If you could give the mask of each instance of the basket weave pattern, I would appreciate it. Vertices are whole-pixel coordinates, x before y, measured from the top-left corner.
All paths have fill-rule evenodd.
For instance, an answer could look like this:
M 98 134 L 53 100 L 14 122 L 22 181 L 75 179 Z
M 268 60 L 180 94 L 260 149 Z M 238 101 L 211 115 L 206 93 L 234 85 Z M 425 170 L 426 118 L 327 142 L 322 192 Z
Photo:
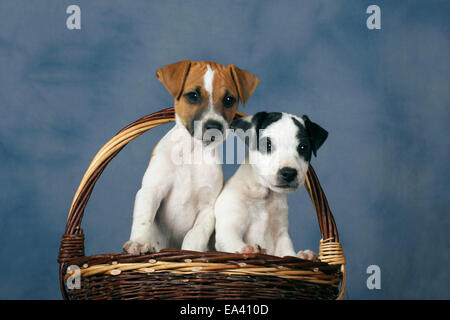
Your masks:
M 327 200 L 314 171 L 310 165 L 306 179 L 306 187 L 311 198 L 317 215 L 322 238 L 319 244 L 319 262 L 306 261 L 293 257 L 277 257 L 261 254 L 235 254 L 220 252 L 198 252 L 182 250 L 166 249 L 161 252 L 143 255 L 115 254 L 103 254 L 86 257 L 84 251 L 84 236 L 81 226 L 84 211 L 96 182 L 109 162 L 131 141 L 152 128 L 174 120 L 174 108 L 168 108 L 144 117 L 125 127 L 101 148 L 90 164 L 75 194 L 68 216 L 65 233 L 62 237 L 58 261 L 60 265 L 59 275 L 61 291 L 64 299 L 254 299 L 339 299 L 343 297 L 345 286 L 345 260 L 334 219 L 329 208 Z M 81 288 L 69 290 L 64 283 L 71 274 L 67 269 L 71 265 L 80 266 Z M 241 117 L 245 114 L 239 113 L 235 117 Z

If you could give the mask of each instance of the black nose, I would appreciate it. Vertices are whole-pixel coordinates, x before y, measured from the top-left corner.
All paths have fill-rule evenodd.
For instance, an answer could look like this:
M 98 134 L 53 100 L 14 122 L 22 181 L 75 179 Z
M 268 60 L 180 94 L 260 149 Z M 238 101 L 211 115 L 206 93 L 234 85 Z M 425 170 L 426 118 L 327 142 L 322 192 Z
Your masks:
M 293 168 L 287 167 L 283 167 L 283 168 L 279 170 L 279 174 L 282 178 L 284 181 L 289 182 L 293 181 L 296 178 L 297 174 L 297 170 Z
M 223 127 L 221 123 L 217 121 L 213 120 L 207 120 L 204 126 L 205 131 L 213 129 L 215 129 L 219 131 L 222 131 Z
M 209 120 L 205 122 L 204 127 L 204 139 L 206 138 L 207 141 L 211 141 L 212 142 L 216 140 L 216 135 L 218 135 L 217 131 L 222 132 L 223 127 L 221 123 L 217 121 L 213 120 Z

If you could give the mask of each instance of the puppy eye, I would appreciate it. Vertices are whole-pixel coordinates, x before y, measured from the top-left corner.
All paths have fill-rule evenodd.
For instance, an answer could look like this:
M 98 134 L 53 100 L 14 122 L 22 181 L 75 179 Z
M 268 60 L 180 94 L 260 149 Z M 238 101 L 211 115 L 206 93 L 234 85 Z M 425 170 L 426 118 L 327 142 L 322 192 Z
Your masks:
M 297 149 L 299 153 L 304 153 L 308 151 L 309 146 L 305 144 L 300 144 Z
M 273 149 L 271 141 L 271 139 L 267 137 L 263 138 L 259 141 L 259 150 L 264 153 L 271 153 Z
M 193 92 L 189 92 L 185 94 L 184 95 L 184 96 L 189 103 L 192 104 L 198 104 L 200 101 L 200 93 L 197 91 L 191 91 Z
M 227 95 L 223 98 L 223 103 L 224 107 L 229 108 L 233 106 L 235 104 L 236 100 L 233 96 Z

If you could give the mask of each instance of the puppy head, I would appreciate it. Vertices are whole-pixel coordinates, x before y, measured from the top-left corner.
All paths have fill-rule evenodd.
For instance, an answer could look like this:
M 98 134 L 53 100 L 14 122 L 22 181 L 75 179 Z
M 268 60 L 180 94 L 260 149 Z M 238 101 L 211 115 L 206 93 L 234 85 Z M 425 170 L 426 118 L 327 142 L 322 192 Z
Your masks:
M 305 177 L 312 154 L 316 157 L 317 151 L 327 138 L 328 132 L 305 116 L 301 117 L 281 112 L 260 112 L 253 115 L 235 120 L 231 125 L 237 135 L 246 142 L 249 149 L 249 162 L 256 171 L 261 183 L 275 192 L 282 193 L 291 193 L 304 184 Z
M 240 69 L 233 65 L 224 66 L 214 62 L 197 62 L 185 60 L 160 68 L 156 73 L 157 77 L 172 95 L 175 101 L 175 111 L 178 119 L 186 128 L 192 136 L 203 141 L 204 145 L 208 145 L 212 142 L 220 142 L 234 117 L 240 100 L 243 107 L 253 93 L 259 83 L 259 79 L 250 73 Z

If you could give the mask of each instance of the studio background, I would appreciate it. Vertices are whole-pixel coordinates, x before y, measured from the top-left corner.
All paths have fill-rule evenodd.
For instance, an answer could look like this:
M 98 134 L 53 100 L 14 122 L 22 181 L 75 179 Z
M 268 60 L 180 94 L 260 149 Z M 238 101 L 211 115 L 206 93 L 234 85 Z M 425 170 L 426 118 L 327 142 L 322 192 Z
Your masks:
M 449 18 L 450 7 L 447 1 L 196 1 L 8 1 L 0 1 L 0 244 L 0 299 L 60 299 L 57 257 L 61 237 L 72 198 L 84 172 L 98 149 L 121 128 L 140 117 L 172 105 L 172 98 L 155 76 L 155 71 L 161 66 L 184 59 L 217 61 L 225 65 L 234 64 L 257 75 L 262 81 L 243 111 L 250 114 L 263 110 L 305 114 L 329 131 L 329 137 L 312 162 L 324 188 L 337 223 L 347 262 L 347 299 L 450 299 L 449 284 L 449 119 Z M 170 129 L 171 124 L 154 129 L 131 143 L 109 165 L 98 182 L 87 207 L 82 225 L 86 236 L 86 254 L 118 252 L 129 236 L 134 199 L 154 145 Z M 306 190 L 302 188 L 290 197 L 290 232 L 297 250 L 308 248 L 317 251 L 320 234 L 314 211 Z M 66 8 L 73 3 L 81 7 L 81 30 L 68 30 Z M 381 7 L 381 30 L 368 30 L 366 9 L 371 3 Z M 366 267 L 374 264 L 381 268 L 381 290 L 368 290 Z M 225 176 L 229 177 L 237 166 L 224 165 Z

